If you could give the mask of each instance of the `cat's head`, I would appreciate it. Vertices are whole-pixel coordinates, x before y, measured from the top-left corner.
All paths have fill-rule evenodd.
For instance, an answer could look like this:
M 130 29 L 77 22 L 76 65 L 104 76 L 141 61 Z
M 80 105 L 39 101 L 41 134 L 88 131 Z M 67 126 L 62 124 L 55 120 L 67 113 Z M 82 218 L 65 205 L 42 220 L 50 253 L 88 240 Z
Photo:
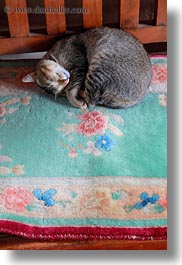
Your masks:
M 55 95 L 56 95 L 62 92 L 69 82 L 70 75 L 68 71 L 61 66 L 56 62 L 55 61 L 42 59 L 38 64 L 35 71 L 23 77 L 22 82 L 27 83 L 32 82 L 36 82 L 38 86 L 42 88 L 42 89 Z

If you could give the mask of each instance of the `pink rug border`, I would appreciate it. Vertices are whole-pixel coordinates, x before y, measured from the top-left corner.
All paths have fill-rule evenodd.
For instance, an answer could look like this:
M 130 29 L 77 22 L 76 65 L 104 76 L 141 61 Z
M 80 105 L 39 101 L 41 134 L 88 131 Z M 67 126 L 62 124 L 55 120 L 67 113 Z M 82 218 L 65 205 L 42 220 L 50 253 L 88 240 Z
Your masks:
M 116 227 L 73 227 L 74 226 L 66 227 L 38 227 L 24 224 L 12 221 L 0 221 L 0 233 L 8 233 L 14 235 L 25 237 L 30 239 L 49 240 L 66 240 L 70 239 L 77 240 L 110 240 L 114 239 L 119 240 L 167 240 L 167 227 L 130 228 Z

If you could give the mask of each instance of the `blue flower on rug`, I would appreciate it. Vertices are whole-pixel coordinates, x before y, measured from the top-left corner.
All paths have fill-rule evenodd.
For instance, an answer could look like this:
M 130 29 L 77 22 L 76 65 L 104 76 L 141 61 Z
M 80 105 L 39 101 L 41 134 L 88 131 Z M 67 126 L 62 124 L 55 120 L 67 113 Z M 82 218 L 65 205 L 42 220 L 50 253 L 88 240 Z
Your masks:
M 96 148 L 105 150 L 106 151 L 111 151 L 112 147 L 115 143 L 116 142 L 113 142 L 111 138 L 110 138 L 108 134 L 103 134 L 105 135 L 97 136 L 96 139 L 97 141 L 95 145 Z
M 159 199 L 160 198 L 158 194 L 153 194 L 150 198 L 148 194 L 149 193 L 143 192 L 140 195 L 140 199 L 143 201 L 139 202 L 138 202 L 132 206 L 131 205 L 127 206 L 124 206 L 125 211 L 129 213 L 130 212 L 134 209 L 139 210 L 140 210 L 146 206 L 149 204 L 147 203 L 155 204 L 156 204 L 156 203 Z M 160 212 L 162 212 L 161 210 L 160 208 Z
M 148 193 L 144 192 L 143 191 L 140 195 L 140 200 L 141 198 L 142 202 L 139 202 L 135 204 L 135 209 L 139 210 L 146 206 L 149 202 L 152 204 L 156 204 L 157 200 L 159 200 L 159 195 L 155 194 L 152 195 L 152 197 L 149 197 Z
M 56 194 L 56 190 L 54 189 L 48 189 L 47 191 L 43 192 L 42 193 L 41 189 L 36 189 L 34 190 L 33 191 L 33 195 L 39 200 L 44 201 L 44 205 L 47 206 L 53 206 L 55 204 L 55 200 L 52 197 Z

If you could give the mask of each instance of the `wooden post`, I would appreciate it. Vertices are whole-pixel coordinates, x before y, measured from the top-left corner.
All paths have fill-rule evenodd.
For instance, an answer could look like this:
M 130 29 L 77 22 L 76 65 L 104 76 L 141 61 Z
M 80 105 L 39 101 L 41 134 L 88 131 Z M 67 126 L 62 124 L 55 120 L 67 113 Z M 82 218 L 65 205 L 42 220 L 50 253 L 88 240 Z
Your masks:
M 89 28 L 102 26 L 102 0 L 82 0 L 82 6 L 87 9 L 87 12 L 85 13 L 83 13 L 83 24 L 84 28 Z
M 10 33 L 11 38 L 12 37 L 25 37 L 29 35 L 29 26 L 27 10 L 26 11 L 27 7 L 26 0 L 13 0 L 15 1 L 9 0 L 5 0 L 7 16 L 8 17 L 8 21 Z
M 156 25 L 159 26 L 163 26 L 167 24 L 167 0 L 158 0 L 157 8 L 157 12 Z
M 123 28 L 135 28 L 138 26 L 139 22 L 139 16 L 140 0 L 120 0 L 120 27 Z
M 47 32 L 50 36 L 51 35 L 62 33 L 66 31 L 66 23 L 64 9 L 64 0 L 44 0 L 44 5 L 46 9 L 46 22 Z

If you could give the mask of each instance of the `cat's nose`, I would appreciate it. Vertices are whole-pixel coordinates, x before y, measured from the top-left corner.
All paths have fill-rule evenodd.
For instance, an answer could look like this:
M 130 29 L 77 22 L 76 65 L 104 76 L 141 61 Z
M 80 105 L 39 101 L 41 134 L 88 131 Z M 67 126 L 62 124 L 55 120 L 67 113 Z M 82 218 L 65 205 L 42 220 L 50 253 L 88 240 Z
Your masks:
M 70 79 L 70 73 L 69 72 L 65 70 L 64 72 L 64 76 L 65 75 L 67 79 Z
M 56 68 L 56 73 L 59 75 L 57 76 L 61 76 L 59 77 L 63 79 L 63 78 L 63 74 L 65 78 L 64 79 L 69 79 L 70 78 L 70 74 L 66 69 L 59 65 L 57 65 Z

